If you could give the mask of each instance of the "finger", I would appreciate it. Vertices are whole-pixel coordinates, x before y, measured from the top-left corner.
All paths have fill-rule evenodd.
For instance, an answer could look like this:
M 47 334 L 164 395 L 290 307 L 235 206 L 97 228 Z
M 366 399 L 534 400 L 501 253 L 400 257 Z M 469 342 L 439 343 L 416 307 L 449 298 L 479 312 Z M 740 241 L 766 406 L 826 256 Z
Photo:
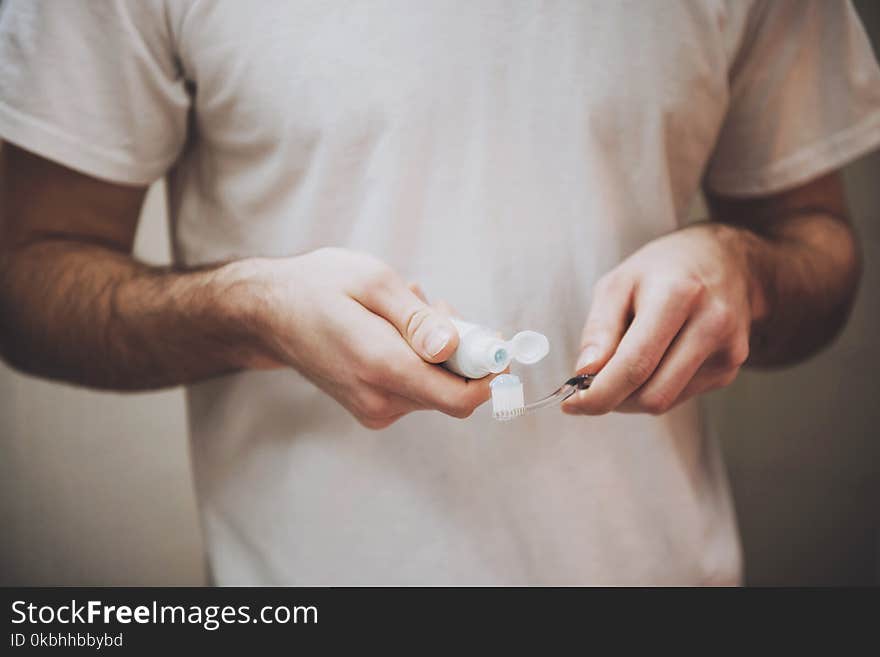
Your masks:
M 740 318 L 734 316 L 727 310 L 716 305 L 706 307 L 689 320 L 682 332 L 676 338 L 654 375 L 647 384 L 633 394 L 622 406 L 621 410 L 637 411 L 658 414 L 665 412 L 685 399 L 684 392 L 693 379 L 697 381 L 689 396 L 705 390 L 704 385 L 715 385 L 715 381 L 723 381 L 726 375 L 739 369 L 749 355 L 748 326 L 743 324 Z
M 354 395 L 352 401 L 353 411 L 359 419 L 373 420 L 378 422 L 392 418 L 397 418 L 414 411 L 423 409 L 423 405 L 419 404 L 408 398 L 379 389 L 373 389 L 363 385 Z
M 322 377 L 310 376 L 310 380 L 319 388 L 335 399 L 362 424 L 371 428 L 378 428 L 370 423 L 376 424 L 391 418 L 395 420 L 411 412 L 424 409 L 424 406 L 407 398 L 393 394 L 360 380 L 353 384 L 345 385 Z M 414 356 L 408 349 L 408 356 Z
M 454 417 L 467 417 L 490 396 L 489 384 L 491 377 L 475 380 L 464 379 L 439 366 L 425 362 L 404 342 L 391 324 L 373 313 L 366 313 L 367 317 L 359 320 L 359 339 L 375 347 L 360 354 L 353 366 L 361 386 L 370 387 L 408 399 L 420 408 L 438 410 Z
M 414 282 L 410 282 L 407 287 L 421 300 L 427 304 L 429 302 L 423 290 L 419 284 Z
M 688 295 L 646 290 L 641 296 L 645 299 L 635 304 L 635 316 L 614 354 L 592 384 L 588 391 L 583 391 L 572 397 L 563 406 L 563 410 L 570 413 L 601 414 L 612 411 L 651 377 L 671 343 L 688 318 L 696 299 Z
M 407 414 L 404 413 L 399 415 L 388 417 L 389 418 L 375 419 L 359 417 L 355 417 L 360 423 L 363 426 L 371 430 L 380 430 L 386 428 Z
M 662 414 L 674 406 L 685 388 L 718 346 L 718 336 L 712 333 L 709 326 L 697 316 L 691 318 L 673 341 L 653 375 L 646 383 L 621 404 L 620 410 L 626 412 L 645 412 L 653 414 Z
M 589 313 L 582 334 L 579 358 L 576 365 L 576 372 L 595 374 L 607 363 L 617 347 L 628 325 L 632 312 L 633 287 L 631 282 L 619 275 L 603 277 L 595 286 Z
M 707 359 L 679 396 L 678 403 L 700 394 L 728 386 L 736 379 L 741 368 L 749 356 L 748 329 L 744 327 L 730 342 L 726 348 L 715 353 Z
M 461 318 L 461 314 L 450 304 L 444 300 L 439 300 L 431 303 L 428 299 L 420 285 L 414 282 L 408 284 L 409 289 L 425 303 L 430 305 L 437 310 L 443 313 L 449 317 Z
M 491 376 L 476 380 L 465 379 L 437 366 L 426 363 L 415 358 L 395 359 L 386 375 L 384 388 L 413 402 L 423 408 L 434 409 L 454 417 L 463 418 L 470 416 L 477 407 L 489 399 Z
M 438 410 L 448 415 L 459 418 L 469 417 L 476 409 L 490 398 L 491 392 L 489 385 L 493 376 L 488 376 L 477 380 L 465 379 L 437 366 L 423 364 L 422 371 L 415 371 L 412 376 L 402 376 L 399 381 L 401 394 L 421 405 Z
M 731 367 L 720 369 L 713 367 L 705 367 L 700 369 L 693 379 L 688 384 L 679 396 L 677 403 L 681 403 L 699 395 L 728 386 L 735 380 L 739 372 L 740 367 Z
M 457 347 L 459 339 L 457 331 L 446 315 L 430 306 L 414 292 L 394 273 L 385 272 L 382 276 L 370 283 L 355 298 L 369 310 L 385 319 L 392 324 L 421 358 L 432 363 L 438 363 L 448 359 Z

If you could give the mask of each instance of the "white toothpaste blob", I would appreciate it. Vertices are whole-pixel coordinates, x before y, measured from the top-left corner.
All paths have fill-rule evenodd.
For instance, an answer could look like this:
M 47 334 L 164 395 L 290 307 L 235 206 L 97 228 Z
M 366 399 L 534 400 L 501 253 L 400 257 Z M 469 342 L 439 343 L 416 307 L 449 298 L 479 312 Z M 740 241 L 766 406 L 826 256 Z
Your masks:
M 524 413 L 525 406 L 523 385 L 518 376 L 510 374 L 501 374 L 491 381 L 490 386 L 493 412 L 493 416 L 496 420 L 503 421 L 510 420 Z
M 491 329 L 475 324 L 456 319 L 452 319 L 460 338 L 458 348 L 444 364 L 447 369 L 466 378 L 477 379 L 505 370 L 513 360 L 523 364 L 534 364 L 544 358 L 549 351 L 549 341 L 543 334 L 533 331 L 521 331 L 508 341 L 502 339 Z

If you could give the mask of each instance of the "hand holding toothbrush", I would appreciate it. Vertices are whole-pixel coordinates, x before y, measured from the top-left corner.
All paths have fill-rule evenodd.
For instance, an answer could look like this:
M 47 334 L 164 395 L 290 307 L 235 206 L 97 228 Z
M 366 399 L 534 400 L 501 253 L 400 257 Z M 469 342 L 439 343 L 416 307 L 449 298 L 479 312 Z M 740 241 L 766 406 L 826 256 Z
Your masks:
M 750 324 L 763 304 L 751 280 L 747 261 L 735 229 L 726 226 L 703 224 L 670 234 L 646 245 L 606 275 L 595 286 L 591 309 L 583 332 L 581 356 L 576 368 L 578 373 L 597 374 L 588 391 L 577 392 L 562 404 L 563 411 L 572 414 L 598 415 L 613 411 L 663 413 L 690 397 L 731 383 L 749 354 Z

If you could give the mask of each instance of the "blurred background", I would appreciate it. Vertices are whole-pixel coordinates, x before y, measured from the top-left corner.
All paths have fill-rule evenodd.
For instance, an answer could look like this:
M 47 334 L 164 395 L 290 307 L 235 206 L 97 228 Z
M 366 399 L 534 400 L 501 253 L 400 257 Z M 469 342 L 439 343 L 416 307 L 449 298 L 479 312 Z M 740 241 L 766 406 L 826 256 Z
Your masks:
M 874 154 L 846 168 L 845 175 L 852 213 L 864 250 L 864 274 L 860 294 L 848 327 L 833 346 L 804 365 L 779 372 L 745 372 L 732 387 L 709 398 L 711 424 L 721 437 L 736 502 L 745 554 L 747 585 L 880 585 L 880 362 L 880 170 L 880 154 Z M 191 481 L 183 396 L 180 390 L 136 395 L 98 393 L 27 378 L 0 366 L 0 585 L 197 585 L 205 582 L 203 555 Z M 153 187 L 144 208 L 135 253 L 155 264 L 170 261 L 163 185 Z M 870 0 L 855 2 L 877 51 L 880 40 L 880 3 Z

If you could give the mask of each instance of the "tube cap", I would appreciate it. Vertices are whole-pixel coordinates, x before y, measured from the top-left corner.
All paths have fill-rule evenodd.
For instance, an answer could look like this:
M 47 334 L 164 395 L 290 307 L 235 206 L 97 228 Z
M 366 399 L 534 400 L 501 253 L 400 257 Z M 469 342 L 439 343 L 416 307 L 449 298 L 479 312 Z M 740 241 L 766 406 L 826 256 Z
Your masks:
M 542 334 L 534 331 L 526 330 L 516 334 L 509 342 L 513 358 L 519 362 L 525 364 L 533 364 L 543 359 L 549 352 L 549 340 Z

